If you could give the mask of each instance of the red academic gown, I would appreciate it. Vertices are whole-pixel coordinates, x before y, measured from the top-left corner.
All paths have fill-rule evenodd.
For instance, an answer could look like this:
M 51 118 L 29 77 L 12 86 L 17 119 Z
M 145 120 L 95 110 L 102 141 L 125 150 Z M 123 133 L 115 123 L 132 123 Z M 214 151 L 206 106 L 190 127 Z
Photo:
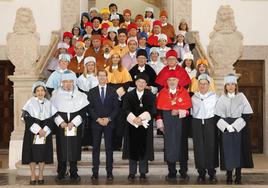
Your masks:
M 191 81 L 187 73 L 184 68 L 183 68 L 178 65 L 177 64 L 175 70 L 169 70 L 169 67 L 167 66 L 164 67 L 159 73 L 155 81 L 158 84 L 163 87 L 166 87 L 167 85 L 167 80 L 169 77 L 170 73 L 174 73 L 172 72 L 175 71 L 176 76 L 179 80 L 179 86 L 185 87 L 191 83 Z
M 164 160 L 168 162 L 172 162 L 172 163 L 183 160 L 182 156 L 182 152 L 184 147 L 184 143 L 182 139 L 183 135 L 182 120 L 179 116 L 175 116 L 171 115 L 171 111 L 180 109 L 182 110 L 186 110 L 192 107 L 191 100 L 188 92 L 185 88 L 181 87 L 177 87 L 177 91 L 174 95 L 170 93 L 168 87 L 164 87 L 159 93 L 157 97 L 156 104 L 159 114 L 156 119 L 162 119 L 164 124 L 165 129 L 164 144 Z M 189 113 L 187 110 L 187 116 Z

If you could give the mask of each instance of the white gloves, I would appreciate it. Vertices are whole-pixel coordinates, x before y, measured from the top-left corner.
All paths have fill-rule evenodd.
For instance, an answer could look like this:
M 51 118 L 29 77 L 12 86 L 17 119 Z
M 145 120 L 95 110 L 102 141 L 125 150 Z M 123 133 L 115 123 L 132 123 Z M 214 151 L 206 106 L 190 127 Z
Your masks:
M 227 128 L 228 132 L 234 132 L 235 130 L 232 125 L 230 125 L 228 124 L 226 128 Z
M 232 125 L 237 131 L 238 132 L 239 132 L 245 127 L 246 123 L 244 119 L 242 118 L 237 118 L 239 119 L 235 120 L 236 121 L 232 123 Z
M 234 121 L 231 125 L 226 122 L 225 120 L 221 119 L 218 121 L 217 126 L 222 132 L 224 132 L 226 128 L 228 131 L 229 132 L 234 132 L 236 130 L 238 132 L 239 132 L 245 127 L 246 123 L 243 118 L 238 118 L 238 119 Z

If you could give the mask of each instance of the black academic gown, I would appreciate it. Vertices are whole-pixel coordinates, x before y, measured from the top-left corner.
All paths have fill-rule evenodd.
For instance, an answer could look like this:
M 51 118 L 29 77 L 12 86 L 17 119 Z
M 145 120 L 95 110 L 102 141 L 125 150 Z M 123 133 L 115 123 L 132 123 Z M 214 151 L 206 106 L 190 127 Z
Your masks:
M 51 117 L 42 121 L 31 116 L 27 111 L 23 111 L 22 117 L 24 118 L 25 124 L 25 129 L 23 141 L 22 154 L 22 164 L 28 164 L 32 162 L 46 162 L 44 163 L 49 164 L 53 163 L 53 149 L 52 138 L 52 134 L 49 134 L 46 138 L 46 143 L 44 144 L 33 144 L 34 137 L 35 133 L 34 135 L 30 130 L 30 127 L 35 123 L 37 123 L 42 129 L 46 126 L 48 126 L 52 131 L 52 129 L 54 125 L 54 121 L 53 123 L 54 116 Z
M 149 78 L 148 86 L 152 86 L 157 87 L 157 83 L 156 85 L 155 80 L 157 76 L 154 70 L 150 65 L 146 64 L 145 66 L 145 70 L 142 73 L 146 74 Z M 133 87 L 135 87 L 135 82 L 137 75 L 141 73 L 139 69 L 137 68 L 139 67 L 137 63 L 134 67 L 133 66 L 129 72 L 131 76 L 133 81 L 130 86 Z
M 86 112 L 85 117 L 85 122 L 81 125 L 83 125 L 82 128 L 82 140 L 81 145 L 84 146 L 93 146 L 92 133 L 91 121 L 92 121 L 90 116 L 88 112 Z M 81 92 L 86 93 L 84 94 L 88 95 L 88 92 L 84 91 L 78 87 L 78 90 Z
M 217 168 L 219 164 L 218 157 L 218 151 L 217 132 L 216 121 L 214 117 L 208 119 L 204 119 L 204 124 L 202 124 L 202 119 L 192 118 L 193 143 L 194 145 L 194 151 L 195 167 L 198 169 L 212 169 Z
M 81 116 L 83 120 L 83 123 L 78 126 L 77 129 L 77 135 L 75 136 L 65 136 L 64 129 L 59 126 L 56 130 L 56 139 L 57 153 L 57 157 L 58 161 L 77 161 L 81 160 L 81 149 L 82 133 L 82 129 L 85 117 L 86 107 L 74 113 L 70 113 L 70 120 L 68 121 L 67 113 L 63 112 L 58 112 L 62 119 L 67 123 L 71 122 L 77 115 Z
M 153 133 L 153 120 L 151 120 L 147 129 L 142 126 L 136 128 L 128 122 L 126 123 L 126 127 L 124 140 L 123 155 L 123 159 L 129 159 L 138 161 L 139 160 L 147 160 L 154 161 Z M 153 94 L 149 91 L 145 89 L 142 99 L 142 107 L 139 105 L 141 104 L 136 92 L 136 88 L 130 92 L 126 94 L 124 99 L 123 106 L 125 120 L 131 111 L 136 117 L 146 111 L 150 113 L 152 119 L 156 113 L 155 102 L 155 98 Z
M 121 150 L 122 148 L 122 137 L 124 136 L 126 120 L 124 118 L 124 112 L 122 108 L 123 102 L 125 95 L 120 98 L 122 99 L 118 101 L 118 113 L 115 119 L 114 127 L 113 132 L 113 150 L 116 151 Z M 127 93 L 127 91 L 131 82 L 125 82 L 127 83 L 123 83 L 115 84 L 110 83 L 108 84 L 116 90 L 122 86 Z
M 251 116 L 251 115 L 247 114 L 243 114 L 242 117 L 246 122 L 246 126 L 239 132 L 229 132 L 226 130 L 223 132 L 219 131 L 220 137 L 220 166 L 221 170 L 231 170 L 235 168 L 252 168 L 254 167 L 252 157 L 251 144 L 250 135 L 250 131 L 249 127 L 248 122 Z M 223 118 L 226 122 L 230 124 L 234 122 L 237 118 Z M 217 116 L 217 120 L 221 119 Z

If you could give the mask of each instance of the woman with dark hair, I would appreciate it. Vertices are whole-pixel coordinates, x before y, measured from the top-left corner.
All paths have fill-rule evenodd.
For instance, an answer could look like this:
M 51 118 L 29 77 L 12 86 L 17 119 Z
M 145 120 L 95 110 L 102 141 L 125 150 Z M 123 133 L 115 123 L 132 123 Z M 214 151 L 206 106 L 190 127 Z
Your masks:
M 219 99 L 216 105 L 215 114 L 218 117 L 217 122 L 217 126 L 220 131 L 220 156 L 221 160 L 220 164 L 221 170 L 226 170 L 227 174 L 226 184 L 232 184 L 233 181 L 232 176 L 232 172 L 235 168 L 235 184 L 241 184 L 241 168 L 253 168 L 253 164 L 251 148 L 250 133 L 249 120 L 253 112 L 252 108 L 244 94 L 238 91 L 237 78 L 234 74 L 230 74 L 224 77 L 224 93 Z
M 113 27 L 110 26 L 108 29 L 108 35 L 107 39 L 108 39 L 113 42 L 113 46 L 116 46 L 118 44 L 117 33 L 117 29 Z
M 53 120 L 57 110 L 51 103 L 50 101 L 45 98 L 46 92 L 46 87 L 44 82 L 38 81 L 33 84 L 32 88 L 32 92 L 34 96 L 29 99 L 24 106 L 22 110 L 22 117 L 25 123 L 25 129 L 23 141 L 22 154 L 22 164 L 29 164 L 31 171 L 31 176 L 30 185 L 40 184 L 44 184 L 43 172 L 45 164 L 49 164 L 53 163 L 53 152 L 52 135 L 51 133 L 54 125 Z M 35 171 L 37 166 L 39 166 L 39 171 L 38 180 L 36 183 L 36 175 Z
M 179 30 L 187 32 L 189 31 L 189 27 L 185 19 L 181 19 L 181 20 L 178 27 Z
M 190 78 L 191 79 L 195 77 L 197 72 L 195 68 L 193 58 L 194 60 L 193 54 L 190 52 L 189 52 L 185 54 L 183 60 L 182 67 L 185 68 L 185 69 L 188 74 Z
M 83 12 L 81 15 L 81 19 L 80 24 L 81 34 L 83 34 L 84 36 L 85 30 L 85 24 L 88 22 L 90 22 L 89 14 L 87 12 Z
M 208 61 L 205 59 L 198 59 L 196 62 L 196 67 L 197 71 L 196 76 L 191 79 L 190 90 L 190 92 L 194 93 L 198 91 L 198 78 L 200 74 L 204 74 L 204 73 L 209 75 L 208 65 Z M 216 91 L 214 79 L 212 78 L 211 77 L 209 91 L 214 91 L 214 92 Z
M 184 54 L 190 52 L 190 50 L 189 43 L 188 45 L 185 41 L 185 33 L 187 32 L 183 31 L 179 31 L 177 36 L 176 36 L 173 49 L 179 54 L 179 58 L 180 60 L 178 61 L 182 61 L 184 58 Z
M 145 7 L 145 12 L 144 19 L 145 21 L 149 21 L 151 23 L 151 27 L 152 29 L 152 25 L 155 20 L 154 15 L 154 9 L 151 7 L 147 7 L 146 9 Z
M 75 24 L 72 29 L 72 32 L 73 36 L 77 38 L 77 40 L 79 40 L 81 36 L 81 32 L 80 27 L 76 24 Z

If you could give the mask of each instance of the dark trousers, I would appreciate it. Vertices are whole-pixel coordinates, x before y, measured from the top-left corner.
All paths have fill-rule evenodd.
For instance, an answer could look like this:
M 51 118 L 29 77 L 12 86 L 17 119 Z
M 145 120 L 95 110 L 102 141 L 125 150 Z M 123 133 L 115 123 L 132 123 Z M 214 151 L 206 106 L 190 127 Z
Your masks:
M 105 149 L 106 157 L 106 169 L 107 173 L 112 173 L 113 167 L 113 154 L 112 141 L 113 129 L 111 126 L 101 127 L 100 125 L 96 125 L 99 127 L 94 127 L 92 128 L 93 142 L 93 153 L 92 151 L 93 165 L 92 172 L 94 173 L 98 173 L 99 169 L 100 159 L 100 149 L 101 143 L 102 133 L 104 133 Z
M 138 164 L 137 164 L 139 161 L 139 173 L 143 174 L 141 173 L 146 174 L 148 171 L 148 161 L 146 160 L 138 160 L 140 161 L 132 160 L 130 158 L 129 163 L 129 173 L 132 174 L 136 174 L 137 172 L 137 168 Z
M 208 170 L 204 169 L 197 169 L 197 170 L 199 174 L 199 176 L 204 177 L 205 177 L 207 172 L 208 172 L 208 175 L 211 176 L 215 176 L 216 172 L 216 170 L 212 168 L 213 169 L 206 169 Z
M 240 179 L 241 181 L 241 168 L 237 168 L 236 167 L 235 172 L 236 179 Z M 227 177 L 228 179 L 232 179 L 232 176 L 233 172 L 234 171 L 230 170 L 231 171 L 227 170 Z
M 65 161 L 59 161 L 58 164 L 57 171 L 58 175 L 64 177 L 66 175 L 67 167 L 67 162 Z M 71 161 L 69 162 L 70 166 L 70 176 L 73 177 L 77 176 L 77 172 L 78 170 L 77 165 L 77 161 Z

